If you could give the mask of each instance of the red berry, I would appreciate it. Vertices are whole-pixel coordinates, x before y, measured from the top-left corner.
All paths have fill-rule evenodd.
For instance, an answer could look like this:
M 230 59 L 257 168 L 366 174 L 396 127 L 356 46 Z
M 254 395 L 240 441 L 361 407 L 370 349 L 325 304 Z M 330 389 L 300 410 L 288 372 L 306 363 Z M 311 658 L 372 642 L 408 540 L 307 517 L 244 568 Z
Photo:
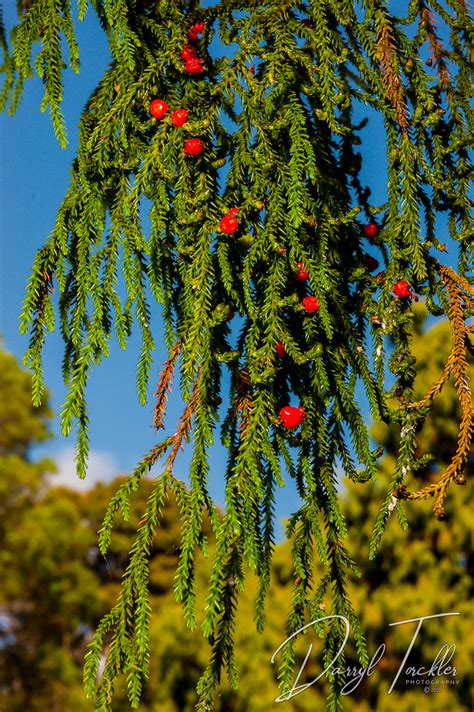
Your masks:
M 186 60 L 185 67 L 185 71 L 189 74 L 197 75 L 202 73 L 204 71 L 204 67 L 201 59 L 196 56 L 190 58 Z
M 200 21 L 198 22 L 197 22 L 191 27 L 189 31 L 198 35 L 203 33 L 206 26 L 206 25 L 205 21 Z
M 232 208 L 227 212 L 227 216 L 230 217 L 235 217 L 240 211 L 240 209 L 236 208 Z
M 279 358 L 284 358 L 285 356 L 285 346 L 282 341 L 278 342 L 277 343 L 275 348 L 276 352 L 276 353 Z
M 229 234 L 230 235 L 235 233 L 239 229 L 239 224 L 236 218 L 232 215 L 228 214 L 221 219 L 220 223 L 220 227 L 221 231 L 225 234 Z
M 202 154 L 204 150 L 204 144 L 202 140 L 198 138 L 191 138 L 186 141 L 184 145 L 184 150 L 186 154 L 194 157 L 198 156 Z
M 185 44 L 182 49 L 181 55 L 181 59 L 185 60 L 186 61 L 192 58 L 197 58 L 197 51 L 195 47 L 190 44 Z
M 307 314 L 312 314 L 320 309 L 319 300 L 314 296 L 306 296 L 302 301 L 303 307 Z
M 297 262 L 297 271 L 294 275 L 295 279 L 301 282 L 303 282 L 307 280 L 310 274 L 306 271 L 302 262 Z
M 231 321 L 235 315 L 235 313 L 234 309 L 230 308 L 229 311 L 228 315 L 226 319 L 227 322 Z
M 364 257 L 364 263 L 367 269 L 371 272 L 375 270 L 379 267 L 379 263 L 377 259 L 370 255 L 366 254 Z
M 188 117 L 189 111 L 185 109 L 179 109 L 171 112 L 171 120 L 174 125 L 178 127 L 183 126 L 186 122 Z
M 155 99 L 151 101 L 149 111 L 152 116 L 157 119 L 161 119 L 165 116 L 167 112 L 169 107 L 167 103 L 160 99 Z
M 393 290 L 396 296 L 400 298 L 409 298 L 413 297 L 413 293 L 411 291 L 410 286 L 408 282 L 404 280 L 399 280 L 401 281 L 396 282 L 394 286 L 393 285 Z
M 188 32 L 188 41 L 191 42 L 195 42 L 198 40 L 199 36 L 197 32 L 196 32 L 192 29 L 191 28 Z
M 378 235 L 379 231 L 378 225 L 374 222 L 370 222 L 364 226 L 363 230 L 365 237 L 371 240 L 375 239 Z
M 295 407 L 287 405 L 282 408 L 279 413 L 280 420 L 283 426 L 288 429 L 292 429 L 298 427 L 306 416 L 305 408 L 301 407 Z

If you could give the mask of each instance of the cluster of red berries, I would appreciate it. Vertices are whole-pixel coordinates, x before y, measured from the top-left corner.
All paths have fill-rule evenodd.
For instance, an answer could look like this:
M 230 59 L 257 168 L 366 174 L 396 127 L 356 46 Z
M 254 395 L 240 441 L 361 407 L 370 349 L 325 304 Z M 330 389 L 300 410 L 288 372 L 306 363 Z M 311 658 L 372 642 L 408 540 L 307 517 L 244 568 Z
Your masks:
M 409 298 L 418 301 L 418 297 L 412 292 L 409 283 L 404 280 L 399 280 L 394 284 L 393 289 L 394 294 L 399 298 Z M 373 243 L 379 233 L 379 227 L 375 222 L 371 221 L 364 226 L 363 231 L 364 235 L 369 241 Z M 369 271 L 373 271 L 378 268 L 379 264 L 377 260 L 370 255 L 366 254 L 364 257 L 364 263 Z
M 168 112 L 169 106 L 164 100 L 157 98 L 150 102 L 149 113 L 158 120 L 163 119 Z M 189 138 L 184 145 L 184 152 L 188 155 L 196 157 L 203 153 L 204 149 L 204 142 L 199 138 Z M 186 109 L 178 109 L 173 111 L 170 116 L 172 122 L 175 126 L 180 127 L 184 125 L 188 119 L 189 111 Z
M 197 41 L 199 37 L 204 31 L 206 26 L 204 21 L 197 21 L 188 31 L 188 39 L 191 44 Z
M 298 427 L 306 416 L 306 412 L 303 406 L 296 407 L 288 405 L 282 408 L 279 412 L 279 421 L 283 427 L 290 430 Z M 396 296 L 401 299 L 409 298 L 418 301 L 418 297 L 414 295 L 408 282 L 404 280 L 400 280 L 395 283 L 393 287 L 393 291 Z M 312 296 L 307 296 L 302 301 L 302 305 L 307 314 L 311 314 L 319 310 L 320 306 L 316 297 Z M 375 240 L 379 233 L 379 228 L 375 222 L 370 222 L 363 227 L 364 236 L 371 242 Z M 304 282 L 308 279 L 309 274 L 302 262 L 297 262 L 297 268 L 293 278 L 300 282 Z M 366 267 L 369 271 L 373 271 L 379 267 L 378 261 L 370 255 L 366 254 L 364 257 L 364 262 Z M 283 359 L 286 354 L 284 342 L 278 341 L 275 347 L 275 351 L 278 358 Z
M 238 230 L 239 226 L 238 219 L 237 221 L 236 216 L 239 212 L 239 208 L 231 208 L 227 213 L 220 221 L 220 228 L 223 234 L 232 235 Z
M 303 263 L 299 261 L 298 263 L 297 261 L 297 270 L 294 274 L 294 278 L 298 281 L 300 282 L 304 282 L 308 279 L 309 275 L 308 271 L 305 268 Z
M 279 415 L 279 422 L 287 429 L 293 429 L 298 427 L 306 416 L 305 408 L 301 406 L 296 407 L 288 405 L 281 408 Z M 304 310 L 307 314 L 312 314 L 320 310 L 320 306 L 317 297 L 311 295 L 303 298 L 301 303 Z M 297 281 L 303 283 L 307 281 L 309 277 L 309 273 L 305 267 L 303 262 L 298 261 L 296 265 L 296 270 L 293 275 Z M 285 344 L 281 341 L 276 344 L 275 350 L 278 358 L 282 359 L 286 356 Z
M 371 221 L 364 226 L 363 231 L 365 237 L 373 244 L 375 239 L 379 233 L 379 227 L 375 222 Z M 371 272 L 375 271 L 379 266 L 379 262 L 372 256 L 367 253 L 364 257 L 364 262 L 367 269 Z
M 149 109 L 149 113 L 158 120 L 163 119 L 168 112 L 169 106 L 164 100 L 158 98 L 151 101 Z M 186 109 L 178 109 L 173 111 L 170 116 L 172 122 L 175 126 L 180 127 L 184 125 L 188 118 L 189 111 Z
M 188 74 L 195 75 L 200 75 L 204 70 L 204 65 L 202 60 L 199 56 L 198 51 L 194 45 L 194 44 L 205 29 L 205 21 L 198 21 L 188 30 L 188 43 L 183 46 L 181 54 L 181 59 L 185 61 L 185 70 Z
M 319 300 L 314 296 L 306 296 L 302 301 L 302 306 L 304 310 L 307 314 L 312 314 L 320 309 Z M 302 283 L 306 281 L 309 277 L 309 273 L 306 269 L 303 263 L 299 261 L 297 264 L 297 269 L 294 273 L 294 278 L 298 281 Z

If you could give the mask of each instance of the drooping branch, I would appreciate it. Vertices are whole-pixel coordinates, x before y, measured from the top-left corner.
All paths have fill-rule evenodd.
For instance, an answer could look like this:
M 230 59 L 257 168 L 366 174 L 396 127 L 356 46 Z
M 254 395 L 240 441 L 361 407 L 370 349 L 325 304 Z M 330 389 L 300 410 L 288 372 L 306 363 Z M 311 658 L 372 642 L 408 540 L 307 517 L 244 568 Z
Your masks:
M 409 126 L 408 115 L 408 107 L 404 95 L 404 90 L 396 60 L 396 55 L 397 45 L 388 21 L 382 21 L 378 29 L 377 40 L 377 45 L 382 76 L 386 90 L 387 98 L 394 109 L 396 113 L 397 120 L 403 134 L 407 134 Z
M 474 434 L 474 411 L 471 391 L 469 387 L 467 370 L 466 347 L 469 332 L 465 320 L 465 311 L 474 308 L 474 289 L 465 278 L 456 274 L 450 267 L 440 266 L 439 271 L 447 290 L 449 306 L 448 313 L 452 335 L 452 347 L 441 375 L 419 402 L 406 404 L 409 409 L 419 410 L 425 408 L 441 391 L 448 378 L 452 375 L 461 412 L 459 431 L 456 450 L 448 466 L 436 482 L 414 492 L 409 492 L 405 485 L 393 494 L 401 499 L 419 500 L 435 496 L 434 511 L 437 517 L 441 519 L 445 516 L 443 505 L 449 485 L 454 481 L 462 485 L 465 481 L 462 473 L 470 453 Z
M 371 554 L 381 539 L 396 489 L 400 497 L 416 451 L 416 429 L 451 374 L 462 409 L 457 451 L 439 483 L 406 496 L 416 499 L 435 495 L 435 511 L 440 514 L 447 485 L 461 475 L 473 433 L 463 348 L 468 332 L 463 313 L 472 306 L 472 288 L 464 276 L 472 227 L 469 196 L 469 68 L 466 37 L 470 26 L 463 0 L 451 0 L 448 11 L 430 0 L 411 1 L 406 19 L 394 17 L 380 0 L 355 3 L 227 0 L 202 8 L 190 1 L 93 2 L 109 41 L 112 61 L 87 104 L 80 122 L 79 147 L 71 182 L 48 244 L 38 252 L 25 301 L 22 330 L 31 334 L 27 359 L 34 372 L 36 401 L 42 392 L 41 356 L 46 330 L 54 328 L 53 275 L 65 348 L 64 378 L 68 391 L 61 421 L 64 434 L 79 423 L 79 467 L 83 472 L 89 444 L 85 386 L 92 367 L 106 357 L 113 334 L 123 348 L 137 325 L 143 341 L 136 374 L 140 401 L 145 402 L 152 358 L 164 330 L 167 349 L 154 397 L 153 424 L 162 429 L 172 382 L 178 379 L 185 408 L 174 432 L 152 448 L 111 500 L 100 535 L 101 552 L 107 551 L 116 512 L 128 518 L 128 498 L 155 465 L 163 465 L 140 523 L 118 603 L 100 625 L 88 658 L 87 685 L 92 696 L 106 634 L 113 637 L 98 695 L 100 709 L 108 709 L 117 673 L 126 672 L 131 703 L 137 706 L 147 667 L 147 556 L 168 492 L 175 492 L 183 533 L 174 591 L 190 627 L 195 625 L 194 565 L 205 508 L 216 539 L 203 630 L 213 645 L 212 660 L 199 685 L 202 709 L 210 709 L 223 668 L 236 684 L 233 638 L 238 594 L 250 569 L 259 579 L 255 618 L 261 631 L 274 541 L 274 492 L 292 479 L 302 502 L 290 520 L 295 580 L 288 626 L 293 631 L 330 596 L 332 610 L 348 616 L 356 633 L 360 659 L 364 659 L 364 641 L 347 594 L 346 580 L 358 569 L 345 550 L 346 524 L 339 504 L 336 474 L 341 462 L 348 477 L 359 482 L 377 478 L 379 450 L 373 451 L 357 393 L 362 386 L 374 418 L 401 425 L 399 455 L 390 489 L 377 520 Z M 26 6 L 12 37 L 14 67 L 7 71 L 14 104 L 32 70 L 33 45 L 41 44 L 35 71 L 42 76 L 55 130 L 63 143 L 61 31 L 75 52 L 69 0 L 36 0 Z M 443 371 L 422 399 L 415 402 L 411 302 L 419 294 L 433 314 L 446 314 L 451 324 L 454 345 Z M 355 117 L 362 102 L 379 114 L 385 131 L 387 198 L 375 206 L 362 179 L 363 156 L 357 146 L 373 137 Z M 225 513 L 220 517 L 209 493 L 210 447 L 217 436 L 221 402 L 229 404 L 220 435 L 229 456 L 225 468 Z M 439 265 L 434 253 L 447 249 L 435 238 L 437 215 L 446 213 L 450 235 L 459 248 L 459 274 Z M 186 443 L 193 449 L 187 484 L 174 477 L 175 458 Z M 387 359 L 401 407 L 391 408 L 385 382 Z M 436 31 L 440 16 L 450 26 L 452 50 Z M 156 341 L 151 317 L 157 304 L 165 325 Z M 326 655 L 337 650 L 340 633 L 335 625 L 327 637 Z M 422 45 L 428 41 L 436 76 L 427 70 Z M 341 691 L 334 682 L 328 709 L 336 711 Z M 288 679 L 293 658 L 289 647 L 280 679 Z M 386 357 L 386 336 L 394 340 L 395 352 Z M 316 581 L 316 556 L 325 570 L 321 581 Z M 419 22 L 418 35 L 405 30 Z M 80 17 L 88 7 L 80 0 Z

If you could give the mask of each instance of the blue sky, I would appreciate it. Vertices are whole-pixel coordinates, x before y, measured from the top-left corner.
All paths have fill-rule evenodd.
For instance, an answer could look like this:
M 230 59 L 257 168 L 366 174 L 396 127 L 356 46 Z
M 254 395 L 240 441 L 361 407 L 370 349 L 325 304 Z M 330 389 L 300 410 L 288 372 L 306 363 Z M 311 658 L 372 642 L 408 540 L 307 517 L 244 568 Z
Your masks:
M 0 179 L 1 204 L 0 223 L 1 231 L 0 254 L 0 331 L 7 349 L 21 359 L 27 346 L 27 337 L 19 336 L 18 319 L 25 285 L 36 250 L 44 243 L 54 223 L 55 215 L 69 181 L 69 169 L 77 144 L 76 124 L 83 105 L 108 62 L 109 57 L 105 38 L 93 13 L 90 9 L 84 23 L 78 25 L 77 32 L 81 55 L 81 72 L 79 76 L 66 71 L 64 110 L 69 136 L 69 147 L 65 151 L 60 149 L 54 137 L 48 115 L 39 113 L 42 91 L 41 83 L 36 79 L 30 81 L 17 114 L 13 117 L 0 116 L 0 157 L 2 168 Z M 125 354 L 117 347 L 112 347 L 110 359 L 95 370 L 91 377 L 88 393 L 91 415 L 91 467 L 86 485 L 99 478 L 109 479 L 116 474 L 129 472 L 146 451 L 154 445 L 155 437 L 151 424 L 153 401 L 143 407 L 138 404 L 135 389 L 135 363 L 139 347 L 138 341 L 132 338 Z M 372 187 L 374 204 L 384 201 L 385 182 L 385 152 L 383 131 L 380 122 L 372 118 L 363 135 L 367 139 L 370 135 L 370 145 L 364 149 L 364 167 L 362 176 Z M 45 351 L 45 378 L 56 417 L 65 396 L 61 374 L 62 344 L 58 334 L 50 334 Z M 60 436 L 57 416 L 52 425 L 57 437 L 46 446 L 47 453 L 58 461 L 62 481 L 73 482 L 73 457 L 74 437 L 66 439 Z M 213 494 L 221 502 L 223 497 L 223 451 L 217 446 L 213 455 Z M 277 515 L 287 515 L 296 507 L 296 496 L 290 488 L 279 499 Z M 8 3 L 4 11 L 5 24 L 10 27 L 15 20 L 13 3 Z M 172 399 L 170 417 L 172 423 L 179 412 L 179 399 Z M 154 370 L 156 380 L 164 354 L 158 353 Z M 177 474 L 185 474 L 186 457 L 178 462 Z

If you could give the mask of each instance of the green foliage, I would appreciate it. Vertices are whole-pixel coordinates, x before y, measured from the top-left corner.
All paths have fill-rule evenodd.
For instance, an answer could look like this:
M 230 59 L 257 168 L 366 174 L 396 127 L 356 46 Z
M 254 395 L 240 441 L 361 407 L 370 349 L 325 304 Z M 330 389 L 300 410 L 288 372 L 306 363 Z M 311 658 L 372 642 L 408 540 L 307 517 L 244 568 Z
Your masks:
M 42 80 L 44 87 L 44 95 L 41 107 L 42 112 L 49 108 L 55 134 L 61 146 L 66 147 L 66 130 L 61 108 L 63 93 L 62 75 L 64 62 L 63 57 L 62 36 L 66 40 L 69 52 L 69 66 L 74 72 L 79 73 L 79 54 L 74 32 L 70 3 L 53 0 L 27 0 L 18 4 L 19 14 L 22 20 L 12 33 L 13 59 L 7 65 L 6 87 L 11 94 L 10 113 L 14 113 L 20 101 L 26 79 L 32 76 L 34 71 Z M 38 42 L 40 47 L 32 62 L 33 47 Z M 6 105 L 7 95 L 2 105 Z
M 41 357 L 46 331 L 54 329 L 53 284 L 58 295 L 59 326 L 65 343 L 63 366 L 68 392 L 60 420 L 64 434 L 77 425 L 77 468 L 85 476 L 89 438 L 85 389 L 91 369 L 106 356 L 113 333 L 124 349 L 133 327 L 140 330 L 142 344 L 136 371 L 138 398 L 146 400 L 153 353 L 158 344 L 167 348 L 168 360 L 155 414 L 159 424 L 172 371 L 177 366 L 185 409 L 174 434 L 159 442 L 113 498 L 100 534 L 103 551 L 109 544 L 113 516 L 119 508 L 127 518 L 129 497 L 158 458 L 164 458 L 163 475 L 156 480 L 137 530 L 118 600 L 99 627 L 87 661 L 86 686 L 91 695 L 106 633 L 112 636 L 98 694 L 98 709 L 109 709 L 116 675 L 126 674 L 131 705 L 137 706 L 148 668 L 148 556 L 167 496 L 174 494 L 180 511 L 182 540 L 175 591 L 190 625 L 195 625 L 195 551 L 208 548 L 199 528 L 206 509 L 215 538 L 203 630 L 214 650 L 199 684 L 201 710 L 212 708 L 223 667 L 236 685 L 234 649 L 236 603 L 249 571 L 258 576 L 257 617 L 261 629 L 273 547 L 272 494 L 287 473 L 296 481 L 302 504 L 290 522 L 296 578 L 288 622 L 290 633 L 313 614 L 326 592 L 332 592 L 331 610 L 350 619 L 356 631 L 360 660 L 366 660 L 364 639 L 347 592 L 350 576 L 358 570 L 346 546 L 347 525 L 337 496 L 336 477 L 340 461 L 352 481 L 376 480 L 379 452 L 373 451 L 356 396 L 356 386 L 363 385 L 374 417 L 401 426 L 397 459 L 371 540 L 371 556 L 376 556 L 396 492 L 398 500 L 435 497 L 435 512 L 441 517 L 447 487 L 465 467 L 473 426 L 464 352 L 474 292 L 466 277 L 473 231 L 468 194 L 468 149 L 472 128 L 469 93 L 468 33 L 473 27 L 463 0 L 440 5 L 429 0 L 410 2 L 405 17 L 395 17 L 380 0 L 366 0 L 358 11 L 352 2 L 223 2 L 203 10 L 192 1 L 93 0 L 93 6 L 109 39 L 112 61 L 88 101 L 80 121 L 80 140 L 70 185 L 47 244 L 37 253 L 25 300 L 20 329 L 31 334 L 25 361 L 33 370 L 33 402 L 40 403 L 43 393 Z M 407 472 L 416 467 L 416 431 L 430 412 L 429 399 L 413 402 L 415 372 L 411 352 L 412 314 L 409 297 L 393 299 L 393 284 L 402 278 L 425 299 L 431 314 L 448 315 L 454 337 L 445 372 L 452 372 L 462 409 L 458 447 L 439 482 L 415 493 L 404 489 Z M 61 110 L 62 34 L 69 45 L 71 68 L 79 68 L 68 0 L 33 0 L 19 4 L 19 24 L 11 31 L 11 57 L 6 44 L 6 86 L 14 109 L 25 80 L 35 70 L 46 88 L 42 108 L 49 107 L 58 141 L 66 142 Z M 355 113 L 361 101 L 382 117 L 386 134 L 388 194 L 386 205 L 374 206 L 360 178 L 361 158 L 357 148 L 364 123 L 356 125 Z M 208 453 L 217 429 L 224 368 L 231 372 L 228 409 L 220 434 L 228 450 L 225 514 L 220 518 L 208 492 Z M 181 54 L 190 26 L 205 17 L 202 39 L 195 39 L 205 70 L 197 75 L 187 73 Z M 362 224 L 377 217 L 381 229 L 374 239 L 384 258 L 384 270 L 374 277 L 367 267 Z M 445 247 L 438 239 L 438 217 L 447 216 L 450 236 L 459 248 L 459 275 L 441 263 Z M 149 115 L 149 102 L 158 96 L 172 108 L 189 108 L 189 121 L 178 129 L 168 117 L 158 121 Z M 293 399 L 305 407 L 306 416 L 298 433 L 288 433 L 278 419 L 279 409 Z M 176 454 L 187 440 L 192 440 L 193 454 L 189 490 L 172 474 Z M 230 208 L 239 208 L 237 236 L 223 234 L 218 223 Z M 155 302 L 160 304 L 165 327 L 159 343 L 150 323 Z M 336 623 L 325 637 L 325 658 L 339 645 L 342 632 Z M 384 379 L 387 361 L 394 376 L 397 407 L 387 400 Z M 204 153 L 188 157 L 182 148 L 188 137 L 202 138 Z M 318 298 L 319 313 L 307 316 L 301 301 L 309 292 Z M 237 343 L 227 321 L 231 306 L 241 314 Z M 449 28 L 449 52 L 435 33 L 438 18 Z M 308 284 L 297 284 L 293 276 L 300 260 L 309 272 Z M 335 681 L 328 699 L 328 710 L 337 710 L 340 694 Z M 314 543 L 324 568 L 320 583 L 313 587 L 316 570 Z M 289 649 L 280 677 L 288 680 L 294 653 Z M 218 38 L 232 56 L 218 56 L 211 43 Z M 254 239 L 246 249 L 237 241 L 241 231 Z M 386 335 L 396 346 L 389 359 L 384 350 Z M 281 361 L 274 350 L 283 341 L 288 355 Z M 81 1 L 78 14 L 83 18 L 88 3 Z

